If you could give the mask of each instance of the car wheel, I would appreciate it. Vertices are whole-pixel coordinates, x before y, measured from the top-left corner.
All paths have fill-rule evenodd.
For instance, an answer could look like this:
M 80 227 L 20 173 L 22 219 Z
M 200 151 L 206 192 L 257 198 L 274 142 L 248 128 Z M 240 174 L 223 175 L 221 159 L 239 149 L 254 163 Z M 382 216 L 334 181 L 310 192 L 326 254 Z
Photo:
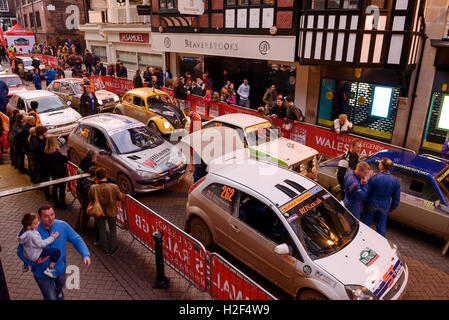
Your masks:
M 305 289 L 300 292 L 297 298 L 297 300 L 329 300 L 325 296 L 318 292 L 314 290 L 310 289 Z
M 154 122 L 151 122 L 149 125 L 150 128 L 157 133 L 161 134 L 157 126 Z
M 133 193 L 133 186 L 130 180 L 127 176 L 123 174 L 119 174 L 117 180 L 117 184 L 122 193 L 132 195 Z
M 206 248 L 210 247 L 213 241 L 212 242 L 212 237 L 209 229 L 205 222 L 201 219 L 197 217 L 193 217 L 190 221 L 190 229 L 192 236 L 201 242 Z
M 69 154 L 68 152 L 69 160 L 70 161 L 76 165 L 79 165 L 81 161 L 80 157 L 74 149 L 70 149 Z

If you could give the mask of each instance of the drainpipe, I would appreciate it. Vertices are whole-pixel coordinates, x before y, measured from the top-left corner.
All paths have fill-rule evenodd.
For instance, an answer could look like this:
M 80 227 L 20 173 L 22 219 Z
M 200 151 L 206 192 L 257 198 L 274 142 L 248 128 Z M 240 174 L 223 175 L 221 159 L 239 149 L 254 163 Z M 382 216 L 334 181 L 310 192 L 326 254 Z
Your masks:
M 408 139 L 409 133 L 409 129 L 414 107 L 416 95 L 417 87 L 421 70 L 424 53 L 426 41 L 428 38 L 426 34 L 425 33 L 426 29 L 425 18 L 423 13 L 423 9 L 425 6 L 425 1 L 424 4 L 419 13 L 419 17 L 422 18 L 422 37 L 421 35 L 422 42 L 421 53 L 417 71 L 417 74 L 415 78 L 413 91 L 411 105 L 407 123 L 406 132 L 406 136 L 402 146 L 405 147 Z

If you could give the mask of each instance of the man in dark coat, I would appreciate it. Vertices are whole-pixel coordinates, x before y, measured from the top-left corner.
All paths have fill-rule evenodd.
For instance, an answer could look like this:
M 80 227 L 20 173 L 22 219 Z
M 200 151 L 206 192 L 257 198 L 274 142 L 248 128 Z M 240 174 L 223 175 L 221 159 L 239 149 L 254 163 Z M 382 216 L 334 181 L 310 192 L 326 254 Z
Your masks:
M 141 88 L 143 87 L 143 83 L 141 75 L 141 71 L 138 69 L 135 74 L 133 80 L 134 88 Z
M 92 66 L 93 58 L 92 60 L 92 55 L 86 48 L 86 51 L 83 58 L 84 64 L 86 65 L 86 69 L 88 70 L 90 76 L 92 72 Z
M 91 115 L 100 113 L 100 110 L 98 101 L 90 86 L 85 86 L 85 93 L 81 96 L 80 103 L 80 112 L 83 117 L 85 117 Z
M 122 78 L 126 78 L 124 79 L 128 78 L 127 74 L 127 70 L 126 67 L 124 67 L 123 63 L 120 63 L 119 65 L 119 69 L 117 71 L 117 77 Z

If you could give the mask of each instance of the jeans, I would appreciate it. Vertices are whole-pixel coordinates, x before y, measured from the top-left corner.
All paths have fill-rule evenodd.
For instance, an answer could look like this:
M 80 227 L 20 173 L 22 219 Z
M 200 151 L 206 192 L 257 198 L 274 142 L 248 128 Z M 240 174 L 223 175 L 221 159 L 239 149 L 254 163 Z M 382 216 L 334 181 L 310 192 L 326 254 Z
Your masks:
M 65 285 L 66 279 L 66 273 L 60 275 L 54 279 L 44 279 L 35 277 L 35 281 L 36 281 L 40 289 L 45 300 L 63 300 L 63 289 Z
M 250 108 L 250 102 L 248 98 L 244 98 L 240 97 L 239 101 L 239 105 L 245 107 Z
M 98 217 L 100 218 L 95 218 L 95 222 L 98 227 L 100 242 L 106 254 L 113 251 L 117 248 L 116 241 L 116 217 Z M 109 227 L 109 236 L 107 236 L 106 231 L 106 221 Z
M 48 256 L 51 258 L 49 258 L 50 262 L 56 263 L 57 262 L 59 258 L 61 253 L 59 249 L 55 248 L 44 248 L 41 253 L 40 258 L 44 258 Z

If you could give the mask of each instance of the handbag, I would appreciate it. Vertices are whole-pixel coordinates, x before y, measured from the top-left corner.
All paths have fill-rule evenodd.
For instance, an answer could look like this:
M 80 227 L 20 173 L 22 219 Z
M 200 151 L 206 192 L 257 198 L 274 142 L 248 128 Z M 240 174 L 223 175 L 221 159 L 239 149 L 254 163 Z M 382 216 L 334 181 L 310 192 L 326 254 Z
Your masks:
M 92 217 L 97 218 L 104 216 L 106 216 L 105 215 L 102 208 L 98 198 L 98 195 L 96 186 L 92 186 L 93 189 L 94 187 L 94 200 L 89 202 L 86 212 L 87 215 Z

